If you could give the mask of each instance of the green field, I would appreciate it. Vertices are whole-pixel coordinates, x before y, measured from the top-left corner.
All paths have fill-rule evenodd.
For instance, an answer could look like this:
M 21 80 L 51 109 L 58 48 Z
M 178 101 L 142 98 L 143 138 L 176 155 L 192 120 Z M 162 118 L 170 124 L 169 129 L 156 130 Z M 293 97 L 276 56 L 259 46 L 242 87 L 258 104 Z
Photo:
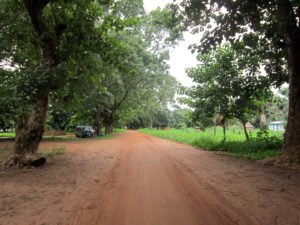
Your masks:
M 223 138 L 222 128 L 217 128 L 216 136 L 214 133 L 214 129 L 210 128 L 204 132 L 193 129 L 170 129 L 166 130 L 146 129 L 141 129 L 142 132 L 152 135 L 176 141 L 197 147 L 206 150 L 217 151 L 234 156 L 247 158 L 253 160 L 258 160 L 263 159 L 269 157 L 277 156 L 280 152 L 282 144 L 283 134 L 282 132 L 269 132 L 268 134 L 264 133 L 261 137 L 258 137 L 257 134 L 260 130 L 255 130 L 250 132 L 251 141 L 246 141 L 245 136 L 242 129 L 236 128 L 231 128 L 227 130 L 227 139 L 226 143 L 222 142 Z
M 9 138 L 15 137 L 15 133 L 13 132 L 0 132 L 0 137 L 11 137 Z

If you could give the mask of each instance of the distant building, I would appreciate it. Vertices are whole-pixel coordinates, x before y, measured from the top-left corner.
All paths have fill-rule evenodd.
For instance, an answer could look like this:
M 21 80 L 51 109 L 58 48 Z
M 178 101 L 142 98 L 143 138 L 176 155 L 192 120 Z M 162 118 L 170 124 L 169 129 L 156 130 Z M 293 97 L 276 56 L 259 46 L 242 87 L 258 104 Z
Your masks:
M 268 124 L 268 128 L 273 131 L 285 131 L 286 121 L 275 121 L 273 122 L 272 122 Z

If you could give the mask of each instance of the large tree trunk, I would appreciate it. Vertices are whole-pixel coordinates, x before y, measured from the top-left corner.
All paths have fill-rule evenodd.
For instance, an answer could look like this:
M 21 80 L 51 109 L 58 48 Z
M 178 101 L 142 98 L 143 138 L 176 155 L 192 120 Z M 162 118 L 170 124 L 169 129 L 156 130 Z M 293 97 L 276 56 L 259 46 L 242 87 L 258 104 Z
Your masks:
M 105 134 L 107 135 L 112 134 L 113 130 L 113 125 L 112 124 L 109 124 L 105 125 Z
M 44 128 L 47 115 L 49 99 L 49 93 L 52 85 L 57 85 L 53 79 L 49 79 L 47 82 L 47 85 L 38 87 L 36 94 L 36 99 L 32 107 L 31 114 L 23 115 L 17 123 L 16 131 L 15 148 L 14 150 L 16 154 L 23 155 L 29 153 L 36 153 L 44 132 Z M 59 34 L 52 31 L 47 27 L 47 23 L 45 23 L 43 16 L 43 11 L 44 9 L 50 1 L 48 0 L 41 0 L 37 1 L 27 0 L 23 0 L 24 5 L 30 18 L 33 29 L 36 33 L 39 40 L 40 45 L 40 49 L 42 53 L 42 58 L 40 63 L 44 65 L 45 71 L 51 70 L 58 62 L 56 59 L 56 49 L 58 42 Z
M 289 77 L 289 105 L 288 118 L 286 130 L 284 139 L 283 154 L 282 159 L 293 162 L 300 162 L 300 34 L 299 25 L 296 19 L 296 16 L 293 10 L 291 5 L 291 1 L 283 0 L 277 0 L 278 14 L 278 19 L 280 28 L 283 35 L 286 46 L 287 52 L 288 69 Z
M 34 104 L 30 115 L 25 115 L 21 116 L 21 117 L 17 123 L 16 131 L 15 148 L 14 147 L 15 154 L 19 154 L 21 155 L 29 153 L 36 153 L 44 132 L 44 126 L 47 115 L 49 99 L 49 94 L 47 91 L 39 90 L 37 92 L 36 101 Z
M 110 112 L 112 113 L 108 113 L 104 119 L 105 129 L 105 134 L 111 134 L 113 132 L 113 128 L 114 120 L 115 116 L 114 113 Z
M 286 159 L 296 162 L 300 162 L 300 37 L 298 40 L 293 42 L 293 45 L 289 49 L 289 58 L 288 62 L 289 74 L 289 103 L 288 118 L 283 147 L 284 152 L 283 154 Z
M 102 135 L 102 123 L 104 118 L 103 118 L 102 114 L 103 112 L 101 110 L 97 109 L 95 117 L 95 121 L 94 123 L 96 135 L 98 136 Z

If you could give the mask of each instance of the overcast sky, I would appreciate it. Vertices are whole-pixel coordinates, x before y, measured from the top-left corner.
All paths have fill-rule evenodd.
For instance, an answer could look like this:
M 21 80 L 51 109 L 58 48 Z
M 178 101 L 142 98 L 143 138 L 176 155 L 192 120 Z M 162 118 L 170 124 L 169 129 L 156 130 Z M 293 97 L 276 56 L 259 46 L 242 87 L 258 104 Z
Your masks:
M 185 86 L 191 86 L 192 82 L 190 78 L 185 74 L 185 70 L 186 68 L 195 66 L 197 64 L 196 55 L 191 53 L 188 49 L 188 46 L 193 43 L 195 43 L 199 41 L 197 37 L 188 33 L 184 34 L 185 41 L 180 42 L 179 45 L 170 51 L 170 59 L 169 63 L 170 67 L 170 73 L 180 82 Z M 144 6 L 146 11 L 148 12 L 155 9 L 159 7 L 163 8 L 167 3 L 170 3 L 174 0 L 144 0 Z

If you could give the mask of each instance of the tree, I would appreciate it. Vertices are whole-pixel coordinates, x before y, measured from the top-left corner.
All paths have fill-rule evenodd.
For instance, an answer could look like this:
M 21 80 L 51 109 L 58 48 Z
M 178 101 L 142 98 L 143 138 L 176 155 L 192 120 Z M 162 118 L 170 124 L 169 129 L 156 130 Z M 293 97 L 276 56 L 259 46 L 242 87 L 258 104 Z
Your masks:
M 2 0 L 0 14 L 0 52 L 1 74 L 9 71 L 1 65 L 6 62 L 12 69 L 11 76 L 4 76 L 4 82 L 1 86 L 5 87 L 5 99 L 0 100 L 2 102 L 9 101 L 14 108 L 17 122 L 16 131 L 15 154 L 36 153 L 44 131 L 49 105 L 54 108 L 59 108 L 58 104 L 72 102 L 72 110 L 67 110 L 74 113 L 83 107 L 86 117 L 82 120 L 82 112 L 72 116 L 71 121 L 90 121 L 94 119 L 95 127 L 103 122 L 110 133 L 113 124 L 120 115 L 128 118 L 138 111 L 140 100 L 145 99 L 147 94 L 159 87 L 151 84 L 162 76 L 168 77 L 165 60 L 167 54 L 160 51 L 153 52 L 149 50 L 153 42 L 148 38 L 149 30 L 145 24 L 141 23 L 147 16 L 144 12 L 142 0 L 133 2 L 126 0 L 117 1 L 101 0 L 94 1 L 82 0 L 71 1 L 35 0 Z M 170 11 L 162 11 L 157 15 L 164 15 L 164 26 L 170 18 Z M 53 119 L 60 117 L 52 111 L 49 120 L 53 125 L 58 123 Z M 166 89 L 162 89 L 158 91 L 165 94 Z M 11 107 L 3 110 L 9 113 Z M 159 37 L 153 32 L 151 37 Z M 161 79 L 162 83 L 168 79 Z
M 88 1 L 84 0 L 68 1 L 34 0 L 12 1 L 5 0 L 1 2 L 1 16 L 4 15 L 4 22 L 1 22 L 1 29 L 0 40 L 4 47 L 1 51 L 1 60 L 8 62 L 15 68 L 14 72 L 16 80 L 17 96 L 24 106 L 18 116 L 16 130 L 15 153 L 20 154 L 36 152 L 44 131 L 44 127 L 47 115 L 49 101 L 49 97 L 67 86 L 72 85 L 73 82 L 85 78 L 91 70 L 93 58 L 97 55 L 102 54 L 103 59 L 107 59 L 104 48 L 113 48 L 106 45 L 105 36 L 105 31 L 112 28 L 119 29 L 121 20 L 117 18 L 112 19 L 104 13 L 105 9 L 108 5 L 103 1 Z
M 178 129 L 183 128 L 191 126 L 191 121 L 190 114 L 191 116 L 191 111 L 190 109 L 182 108 L 178 106 L 175 106 L 175 110 L 174 108 L 171 112 L 170 110 L 170 119 L 169 126 Z
M 281 120 L 285 121 L 287 120 L 288 112 L 288 94 L 287 89 L 281 89 L 283 90 L 279 90 L 279 92 L 274 94 L 270 102 L 267 102 L 265 106 L 265 109 L 268 119 L 269 122 L 276 120 Z
M 13 89 L 10 88 L 13 81 L 13 75 L 12 71 L 8 71 L 6 70 L 0 69 L 0 130 L 1 128 L 4 132 L 5 131 L 9 128 L 11 128 L 15 117 L 14 114 L 15 108 L 15 104 L 11 101 L 11 97 L 13 94 Z
M 300 140 L 299 136 L 300 126 L 300 101 L 298 100 L 300 96 L 300 65 L 299 61 L 300 55 L 299 0 L 287 0 L 255 1 L 247 0 L 229 1 L 225 0 L 199 1 L 186 0 L 180 5 L 172 6 L 181 12 L 180 16 L 187 26 L 193 27 L 193 32 L 206 31 L 200 45 L 193 45 L 197 50 L 204 51 L 210 49 L 220 43 L 225 39 L 234 42 L 242 38 L 247 43 L 247 47 L 263 57 L 262 64 L 264 64 L 268 75 L 280 84 L 283 81 L 289 80 L 289 107 L 287 127 L 285 134 L 282 159 L 293 162 L 300 162 Z M 284 74 L 288 70 L 288 79 Z
M 252 65 L 247 64 L 248 60 L 249 59 L 240 57 L 243 53 L 240 48 L 235 48 L 231 46 L 225 45 L 205 54 L 199 54 L 198 59 L 200 63 L 196 68 L 191 68 L 187 70 L 188 76 L 192 78 L 196 85 L 187 91 L 187 95 L 191 97 L 190 106 L 197 108 L 195 112 L 199 114 L 198 117 L 210 117 L 219 116 L 224 132 L 224 142 L 226 139 L 226 130 L 225 126 L 227 119 L 236 118 L 240 120 L 244 128 L 246 139 L 249 140 L 249 136 L 245 125 L 248 121 L 247 114 L 251 114 L 256 113 L 269 94 L 270 82 L 265 76 L 260 76 L 260 72 L 258 69 L 258 58 L 256 62 L 253 60 Z
M 130 39 L 125 39 L 127 44 L 125 48 L 124 56 L 122 53 L 124 50 L 118 52 L 118 57 L 121 57 L 116 70 L 108 76 L 103 79 L 102 85 L 105 87 L 109 94 L 104 98 L 107 103 L 101 105 L 106 105 L 106 109 L 103 113 L 104 120 L 103 121 L 106 127 L 107 132 L 110 133 L 113 123 L 117 120 L 123 120 L 124 123 L 128 122 L 133 119 L 136 115 L 142 111 L 145 113 L 148 109 L 148 115 L 151 116 L 156 113 L 156 109 L 160 106 L 166 106 L 173 98 L 176 92 L 177 81 L 167 73 L 167 68 L 165 68 L 165 61 L 166 57 L 150 53 L 145 50 L 145 46 L 141 45 L 138 40 L 130 36 Z M 150 117 L 150 123 L 154 120 L 151 118 Z
M 181 24 L 179 19 L 173 16 L 174 10 L 168 6 L 163 9 L 159 8 L 150 12 L 150 13 L 142 18 L 141 27 L 143 31 L 143 39 L 148 46 L 151 52 L 161 52 L 177 44 L 179 40 L 183 39 L 183 27 Z
M 149 20 L 144 20 L 149 16 L 143 14 L 143 10 L 139 8 L 139 4 L 135 5 L 129 10 L 121 3 L 120 11 L 116 10 L 114 13 L 123 17 L 129 17 L 133 16 L 134 26 L 130 27 L 121 31 L 110 30 L 107 34 L 113 42 L 110 44 L 115 47 L 106 53 L 111 60 L 109 66 L 100 60 L 101 68 L 98 72 L 99 79 L 88 88 L 88 102 L 93 105 L 91 111 L 95 118 L 94 123 L 97 132 L 103 124 L 107 133 L 111 133 L 113 124 L 124 124 L 129 123 L 139 115 L 143 114 L 143 118 L 147 118 L 149 124 L 152 124 L 154 115 L 161 105 L 166 105 L 175 96 L 177 81 L 168 74 L 168 67 L 165 61 L 169 58 L 168 51 L 155 49 L 155 52 L 151 48 L 153 44 L 161 36 L 152 31 L 150 40 L 149 37 L 149 30 L 157 31 L 156 25 L 151 22 L 151 16 Z M 136 16 L 143 17 L 136 22 Z M 165 13 L 159 10 L 158 15 Z M 168 32 L 164 31 L 165 35 Z
M 52 129 L 57 130 L 65 130 L 71 119 L 71 113 L 66 111 L 65 109 L 51 107 L 49 111 L 47 122 L 47 125 L 51 126 Z

